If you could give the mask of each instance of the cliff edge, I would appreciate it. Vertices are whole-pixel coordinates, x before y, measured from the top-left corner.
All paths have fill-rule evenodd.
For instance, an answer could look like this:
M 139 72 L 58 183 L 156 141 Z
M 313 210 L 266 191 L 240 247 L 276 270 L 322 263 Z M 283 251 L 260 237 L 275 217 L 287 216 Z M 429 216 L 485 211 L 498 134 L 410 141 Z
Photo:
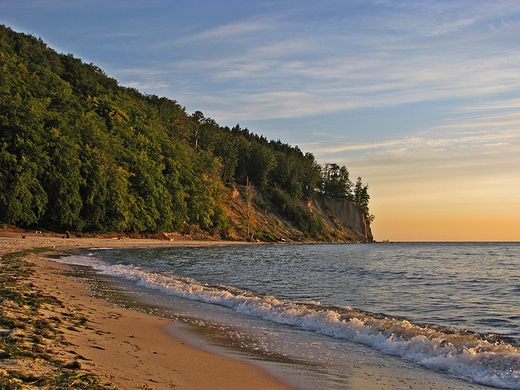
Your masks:
M 327 205 L 331 210 L 332 220 L 336 228 L 340 228 L 337 223 L 353 233 L 354 237 L 361 242 L 373 242 L 373 237 L 369 222 L 364 211 L 359 207 L 353 203 L 343 199 L 332 198 L 330 197 L 319 196 L 318 198 L 322 198 L 320 203 Z
M 316 195 L 301 206 L 309 211 L 311 218 L 316 220 L 320 227 L 320 233 L 318 237 L 310 237 L 305 234 L 288 218 L 284 215 L 284 211 L 278 208 L 259 192 L 255 191 L 249 202 L 246 196 L 245 188 L 237 185 L 231 192 L 230 199 L 225 212 L 231 220 L 226 235 L 222 238 L 234 240 L 250 240 L 268 242 L 307 242 L 311 241 L 336 242 L 369 243 L 374 241 L 369 222 L 363 210 L 353 203 L 346 200 L 329 197 L 321 195 Z

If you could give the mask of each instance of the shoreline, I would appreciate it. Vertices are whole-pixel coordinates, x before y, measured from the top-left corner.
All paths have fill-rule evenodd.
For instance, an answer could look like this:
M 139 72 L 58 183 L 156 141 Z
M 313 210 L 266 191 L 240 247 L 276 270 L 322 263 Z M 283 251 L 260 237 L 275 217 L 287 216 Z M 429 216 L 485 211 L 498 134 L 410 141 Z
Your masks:
M 25 234 L 15 233 L 0 233 L 0 255 L 7 253 L 33 249 L 38 248 L 47 248 L 53 250 L 77 248 L 102 247 L 118 248 L 131 247 L 153 247 L 188 246 L 208 246 L 231 245 L 260 245 L 257 243 L 238 241 L 210 240 L 162 240 L 151 238 L 93 238 L 75 237 L 67 238 L 61 235 L 44 235 L 32 233 Z
M 37 313 L 43 320 L 59 322 L 55 333 L 60 335 L 60 341 L 40 340 L 47 348 L 45 352 L 50 358 L 62 360 L 66 370 L 75 369 L 93 374 L 100 378 L 105 388 L 132 389 L 244 389 L 260 389 L 287 390 L 294 389 L 259 368 L 245 361 L 222 356 L 188 345 L 171 334 L 166 328 L 173 321 L 117 307 L 89 295 L 85 286 L 66 273 L 68 266 L 40 258 L 40 254 L 28 254 L 19 259 L 29 263 L 33 273 L 23 282 L 37 288 L 42 296 L 54 296 L 60 303 L 57 307 L 47 305 Z M 121 240 L 88 238 L 30 237 L 24 238 L 0 237 L 0 256 L 38 248 L 50 248 L 49 251 L 74 248 L 105 247 L 187 246 L 200 245 L 233 245 L 235 242 L 205 241 L 166 241 L 150 239 L 125 239 Z M 51 370 L 40 359 L 26 358 L 11 359 L 0 354 L 0 379 L 6 378 L 11 371 L 18 377 L 38 377 L 39 373 Z M 1 304 L 2 316 L 12 318 L 14 310 L 5 307 L 4 300 Z M 65 322 L 68 316 L 76 318 L 74 325 Z M 24 333 L 30 334 L 27 326 Z
M 28 262 L 33 274 L 19 282 L 21 286 L 32 286 L 43 297 L 56 299 L 57 304 L 45 304 L 33 317 L 33 322 L 52 324 L 57 338 L 35 335 L 38 344 L 34 346 L 37 351 L 44 350 L 47 358 L 61 361 L 59 371 L 71 376 L 75 386 L 65 387 L 46 386 L 37 388 L 134 389 L 156 390 L 163 389 L 194 390 L 205 389 L 296 390 L 301 382 L 269 371 L 241 357 L 235 358 L 218 354 L 212 349 L 205 348 L 171 332 L 176 321 L 119 307 L 89 295 L 87 286 L 68 273 L 69 266 L 51 260 L 41 259 L 43 253 L 26 253 L 17 262 Z M 14 252 L 18 253 L 38 248 L 46 248 L 46 253 L 70 249 L 98 248 L 243 245 L 256 245 L 247 242 L 178 240 L 172 241 L 149 239 L 73 238 L 30 236 L 23 238 L 19 235 L 7 237 L 0 234 L 0 277 L 5 268 L 3 258 Z M 404 372 L 387 367 L 360 363 L 349 368 L 346 388 L 372 390 L 389 388 L 398 389 L 437 389 L 446 388 L 423 376 L 420 371 Z M 15 359 L 6 357 L 0 343 L 0 384 L 12 372 L 19 376 L 33 379 L 52 371 L 39 358 L 27 358 Z M 0 317 L 17 315 L 0 297 Z M 89 374 L 99 378 L 99 385 L 77 386 L 79 380 L 89 381 Z M 450 389 L 474 388 L 454 381 Z M 27 330 L 22 329 L 19 336 L 22 341 Z M 11 329 L 17 338 L 17 329 Z M 23 318 L 18 318 L 18 323 L 23 322 Z

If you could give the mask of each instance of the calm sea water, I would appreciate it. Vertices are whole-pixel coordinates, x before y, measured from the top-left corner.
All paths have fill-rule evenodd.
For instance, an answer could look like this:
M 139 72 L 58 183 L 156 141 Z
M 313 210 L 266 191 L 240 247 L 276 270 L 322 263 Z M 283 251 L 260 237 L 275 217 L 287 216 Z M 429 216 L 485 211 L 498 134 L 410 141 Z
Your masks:
M 312 366 L 327 366 L 327 372 L 316 370 L 327 384 L 324 388 L 342 388 L 342 353 L 348 348 L 365 348 L 356 355 L 374 351 L 381 356 L 388 356 L 434 372 L 473 383 L 504 388 L 520 389 L 520 243 L 395 243 L 366 245 L 277 245 L 124 249 L 93 249 L 64 257 L 61 261 L 94 268 L 99 274 L 117 281 L 122 289 L 133 294 L 128 304 L 147 301 L 155 311 L 194 319 L 194 323 L 212 328 L 217 338 L 224 338 L 253 353 L 281 360 L 295 361 Z

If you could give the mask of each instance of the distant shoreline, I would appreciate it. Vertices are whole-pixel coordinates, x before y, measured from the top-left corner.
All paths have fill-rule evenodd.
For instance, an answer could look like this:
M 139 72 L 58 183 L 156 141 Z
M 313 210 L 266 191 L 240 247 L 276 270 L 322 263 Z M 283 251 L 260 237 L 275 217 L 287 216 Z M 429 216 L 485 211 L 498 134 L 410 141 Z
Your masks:
M 162 246 L 166 247 L 173 246 L 209 246 L 232 245 L 256 245 L 254 243 L 243 241 L 207 240 L 190 240 L 186 239 L 176 240 L 163 240 L 151 238 L 130 238 L 122 237 L 106 238 L 74 237 L 68 238 L 64 235 L 45 235 L 34 233 L 28 233 L 24 234 L 16 233 L 0 233 L 0 254 L 20 251 L 37 248 L 64 249 L 77 248 L 102 247 L 122 248 L 123 247 L 143 247 Z

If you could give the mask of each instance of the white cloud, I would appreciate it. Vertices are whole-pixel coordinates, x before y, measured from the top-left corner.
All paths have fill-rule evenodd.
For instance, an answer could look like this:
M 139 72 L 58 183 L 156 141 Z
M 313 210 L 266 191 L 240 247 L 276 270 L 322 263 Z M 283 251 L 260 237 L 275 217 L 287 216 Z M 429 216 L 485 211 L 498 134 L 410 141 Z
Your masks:
M 466 111 L 471 112 L 478 111 L 501 110 L 516 109 L 520 109 L 520 99 L 516 98 L 510 99 L 495 99 L 491 101 L 482 102 L 477 104 L 473 104 L 469 106 L 463 106 L 459 107 L 459 111 Z

